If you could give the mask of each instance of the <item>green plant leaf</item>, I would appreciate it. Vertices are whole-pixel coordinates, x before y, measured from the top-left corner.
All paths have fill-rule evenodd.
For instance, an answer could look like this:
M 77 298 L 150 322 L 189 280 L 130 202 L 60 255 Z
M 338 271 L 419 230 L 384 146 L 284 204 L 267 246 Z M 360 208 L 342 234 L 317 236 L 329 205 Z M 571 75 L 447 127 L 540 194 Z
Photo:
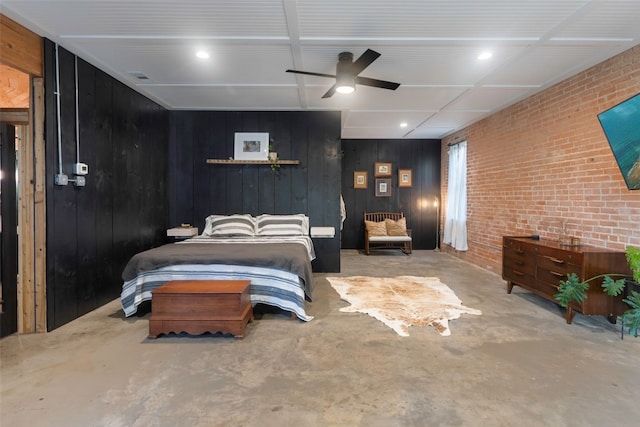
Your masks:
M 638 335 L 638 331 L 640 328 L 640 293 L 632 290 L 630 294 L 627 298 L 623 299 L 624 302 L 628 304 L 632 309 L 625 311 L 621 317 L 624 325 L 629 329 L 629 334 L 635 337 L 639 336 Z
M 609 296 L 615 296 L 620 295 L 623 291 L 625 287 L 625 280 L 624 278 L 616 280 L 613 280 L 610 276 L 606 275 L 601 286 Z
M 559 283 L 558 293 L 553 296 L 559 303 L 559 305 L 565 308 L 573 301 L 576 301 L 580 305 L 586 297 L 586 292 L 589 288 L 589 284 L 581 281 L 575 273 L 569 273 L 566 281 L 562 280 Z
M 640 283 L 640 248 L 632 246 L 627 246 L 626 251 L 626 258 L 628 262 L 629 266 L 633 272 L 633 277 L 635 281 Z

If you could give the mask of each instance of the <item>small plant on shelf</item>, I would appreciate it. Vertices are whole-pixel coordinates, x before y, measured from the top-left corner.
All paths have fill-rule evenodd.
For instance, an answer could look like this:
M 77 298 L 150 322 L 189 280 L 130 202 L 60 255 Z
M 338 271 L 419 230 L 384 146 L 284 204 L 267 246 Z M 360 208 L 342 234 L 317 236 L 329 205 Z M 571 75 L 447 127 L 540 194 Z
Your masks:
M 270 163 L 270 167 L 273 172 L 274 172 L 280 168 L 280 164 L 278 162 L 279 158 L 277 152 L 274 151 L 274 149 L 273 145 L 269 144 L 269 153 L 268 158 Z
M 560 280 L 558 291 L 554 296 L 560 306 L 567 308 L 570 303 L 574 301 L 581 304 L 587 296 L 587 292 L 591 282 L 599 279 L 603 279 L 602 284 L 603 292 L 612 297 L 618 296 L 626 291 L 626 296 L 622 301 L 627 304 L 630 308 L 621 315 L 622 325 L 627 327 L 630 335 L 637 337 L 640 326 L 640 293 L 634 289 L 639 289 L 640 279 L 640 248 L 628 246 L 625 253 L 628 264 L 632 271 L 632 275 L 617 273 L 611 273 L 594 276 L 583 281 L 574 273 L 570 273 L 565 280 Z

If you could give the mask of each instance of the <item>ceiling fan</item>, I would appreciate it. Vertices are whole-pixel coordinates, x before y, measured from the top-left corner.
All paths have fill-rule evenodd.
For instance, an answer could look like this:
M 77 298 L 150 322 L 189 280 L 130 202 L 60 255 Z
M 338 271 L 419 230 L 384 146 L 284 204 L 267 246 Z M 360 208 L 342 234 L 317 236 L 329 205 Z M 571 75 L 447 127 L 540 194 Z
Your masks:
M 316 76 L 335 78 L 336 82 L 321 98 L 331 97 L 335 92 L 342 93 L 352 93 L 355 89 L 355 84 L 363 85 L 392 90 L 398 89 L 400 83 L 391 82 L 358 76 L 361 72 L 380 56 L 381 54 L 368 48 L 354 63 L 353 58 L 352 52 L 341 52 L 338 57 L 338 62 L 336 66 L 336 75 L 287 69 L 286 72 Z

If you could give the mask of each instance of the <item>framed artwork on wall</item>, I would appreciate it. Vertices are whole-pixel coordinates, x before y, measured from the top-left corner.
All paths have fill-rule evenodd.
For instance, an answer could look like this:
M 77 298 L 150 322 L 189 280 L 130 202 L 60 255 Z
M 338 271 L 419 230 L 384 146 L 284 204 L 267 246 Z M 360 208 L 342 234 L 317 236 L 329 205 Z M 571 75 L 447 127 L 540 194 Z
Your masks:
M 269 144 L 269 133 L 251 133 L 235 132 L 234 151 L 234 160 L 268 160 Z
M 380 179 L 376 179 L 375 196 L 378 197 L 390 197 L 391 195 L 391 179 L 389 178 L 378 178 Z
M 391 176 L 392 170 L 392 165 L 391 163 L 381 162 L 376 162 L 375 165 L 375 172 L 374 174 L 376 177 Z
M 412 170 L 410 169 L 399 169 L 398 172 L 398 187 L 404 187 L 408 188 L 412 187 Z
M 367 187 L 367 171 L 354 171 L 354 188 L 357 189 L 366 189 Z

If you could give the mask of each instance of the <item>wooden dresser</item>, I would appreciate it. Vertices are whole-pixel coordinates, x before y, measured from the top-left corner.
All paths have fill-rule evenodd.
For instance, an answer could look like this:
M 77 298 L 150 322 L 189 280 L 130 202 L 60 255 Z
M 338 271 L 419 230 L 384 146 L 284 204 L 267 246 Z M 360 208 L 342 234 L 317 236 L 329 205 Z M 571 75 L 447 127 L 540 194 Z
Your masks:
M 630 273 L 624 253 L 585 245 L 575 246 L 563 245 L 553 240 L 534 240 L 529 237 L 518 237 L 504 236 L 503 241 L 503 279 L 507 281 L 507 292 L 511 293 L 513 286 L 517 285 L 551 301 L 557 302 L 554 298 L 561 280 L 566 280 L 569 273 L 575 273 L 582 281 L 601 274 L 612 273 Z M 590 285 L 586 298 L 582 304 L 572 303 L 567 309 L 566 322 L 571 324 L 575 310 L 586 315 L 599 315 L 606 316 L 612 321 L 628 308 L 622 301 L 622 297 L 611 297 L 605 294 L 601 287 L 602 280 L 594 280 Z

